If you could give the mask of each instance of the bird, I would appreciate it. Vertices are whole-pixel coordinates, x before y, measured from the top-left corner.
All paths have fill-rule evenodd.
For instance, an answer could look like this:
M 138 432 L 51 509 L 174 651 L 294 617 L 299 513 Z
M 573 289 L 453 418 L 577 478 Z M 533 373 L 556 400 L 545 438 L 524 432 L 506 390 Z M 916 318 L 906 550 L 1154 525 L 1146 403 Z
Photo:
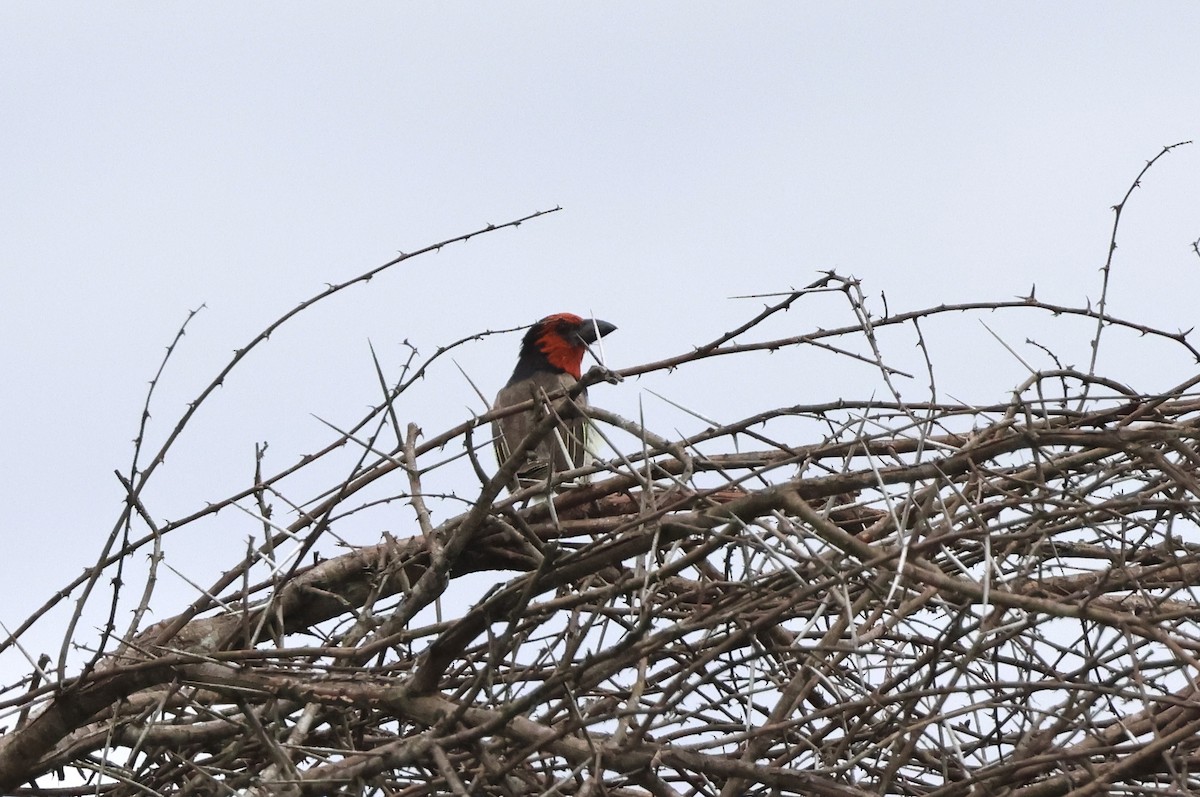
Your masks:
M 567 313 L 558 313 L 541 318 L 527 332 L 521 342 L 517 363 L 511 377 L 497 395 L 492 408 L 499 410 L 574 386 L 581 377 L 582 360 L 590 345 L 618 328 L 611 323 Z M 525 460 L 517 467 L 515 487 L 523 487 L 548 482 L 555 474 L 582 466 L 586 455 L 586 419 L 566 403 L 571 399 L 554 399 L 553 408 L 562 420 L 551 432 L 525 453 Z M 544 415 L 546 408 L 543 402 L 530 409 L 500 418 L 492 422 L 497 463 L 503 465 Z M 577 405 L 587 405 L 587 394 L 585 389 L 574 400 Z

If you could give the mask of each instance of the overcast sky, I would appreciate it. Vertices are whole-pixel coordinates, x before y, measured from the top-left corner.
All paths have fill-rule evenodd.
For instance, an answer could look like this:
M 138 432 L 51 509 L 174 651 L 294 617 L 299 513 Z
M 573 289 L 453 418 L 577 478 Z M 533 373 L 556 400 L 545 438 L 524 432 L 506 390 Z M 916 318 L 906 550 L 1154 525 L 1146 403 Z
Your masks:
M 10 627 L 91 562 L 120 510 L 122 492 L 112 470 L 127 470 L 147 383 L 187 312 L 201 306 L 161 383 L 149 436 L 159 443 L 192 397 L 262 327 L 305 298 L 410 249 L 559 205 L 560 212 L 413 260 L 302 315 L 247 360 L 202 412 L 145 498 L 155 517 L 178 517 L 249 482 L 255 441 L 270 440 L 272 465 L 281 467 L 330 438 L 313 414 L 347 425 L 379 399 L 367 341 L 394 375 L 412 342 L 424 354 L 473 332 L 517 326 L 554 311 L 592 312 L 620 327 L 605 343 L 615 368 L 686 351 L 753 315 L 763 302 L 730 297 L 809 284 L 825 268 L 856 277 L 895 311 L 947 302 L 1013 298 L 1037 284 L 1038 298 L 1079 306 L 1098 297 L 1112 211 L 1138 170 L 1165 145 L 1196 137 L 1200 120 L 1200 7 L 1192 3 L 833 4 L 799 3 L 411 4 L 0 3 L 0 313 L 7 576 L 0 585 L 0 620 Z M 1162 159 L 1129 204 L 1113 276 L 1111 312 L 1170 329 L 1193 327 L 1200 276 L 1200 144 Z M 724 421 L 773 405 L 869 395 L 879 382 L 871 369 L 805 350 L 710 366 L 594 392 L 595 401 L 627 414 L 668 418 L 646 386 Z M 962 317 L 929 326 L 945 392 L 970 401 L 1000 401 L 1027 373 L 974 319 Z M 1177 350 L 1113 332 L 1101 364 L 1145 391 L 1168 386 L 1195 372 Z M 432 433 L 483 409 L 453 364 L 444 361 L 400 412 Z M 986 320 L 1038 368 L 1050 363 L 1024 341 L 1031 336 L 1083 367 L 1092 326 L 1027 317 Z M 248 520 L 224 515 L 197 539 L 180 538 L 168 556 L 207 550 L 188 575 L 206 583 L 245 546 Z M 518 337 L 489 337 L 460 350 L 455 359 L 488 396 L 509 376 Z M 769 328 L 780 337 L 852 321 L 841 303 L 828 298 L 802 304 Z M 912 358 L 912 337 L 896 337 L 894 357 Z M 927 398 L 921 378 L 907 384 L 906 398 Z M 52 626 L 29 645 L 54 650 Z M 376 542 L 379 523 L 351 541 Z M 398 513 L 392 534 L 413 532 Z M 0 675 L 25 669 L 10 659 Z

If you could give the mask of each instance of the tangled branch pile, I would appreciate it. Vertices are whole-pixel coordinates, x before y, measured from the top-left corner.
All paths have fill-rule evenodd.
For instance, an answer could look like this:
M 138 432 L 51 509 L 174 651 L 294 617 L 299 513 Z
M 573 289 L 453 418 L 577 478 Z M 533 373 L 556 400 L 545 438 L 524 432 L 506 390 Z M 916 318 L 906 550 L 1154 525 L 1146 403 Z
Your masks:
M 127 515 L 103 561 L 71 589 L 95 587 L 125 559 L 234 504 L 259 516 L 266 538 L 183 611 L 152 625 L 142 626 L 150 589 L 127 633 L 110 628 L 103 649 L 72 675 L 48 665 L 2 694 L 10 725 L 0 744 L 0 788 L 19 794 L 738 795 L 1039 795 L 1193 791 L 1200 732 L 1200 603 L 1192 588 L 1200 579 L 1197 509 L 1200 505 L 1200 403 L 1191 380 L 1162 395 L 1140 395 L 1095 375 L 1065 369 L 1035 374 L 1001 404 L 861 402 L 769 409 L 687 439 L 669 438 L 597 408 L 590 414 L 599 430 L 632 432 L 640 443 L 591 468 L 591 481 L 538 501 L 500 494 L 507 479 L 483 460 L 469 509 L 435 523 L 423 485 L 451 452 L 486 448 L 491 413 L 424 441 L 395 422 L 386 402 L 326 450 L 192 516 L 158 525 L 139 509 L 138 492 L 153 464 L 133 474 Z M 855 282 L 830 275 L 821 287 L 844 291 L 859 317 L 850 327 L 749 344 L 757 325 L 807 294 L 798 290 L 733 332 L 677 358 L 622 371 L 627 376 L 749 350 L 867 340 L 882 326 L 909 324 L 952 307 L 870 319 Z M 409 534 L 314 561 L 308 555 L 337 520 L 396 499 L 412 507 Z M 272 525 L 267 505 L 289 503 L 286 482 L 342 446 L 359 446 L 361 465 L 285 528 Z M 775 422 L 798 417 L 821 422 L 826 431 L 805 440 L 774 435 Z M 1031 299 L 1020 306 L 1123 325 L 1098 309 L 1053 307 Z M 486 572 L 496 586 L 470 604 L 457 597 L 458 584 Z M 1189 348 L 1186 337 L 1126 324 Z

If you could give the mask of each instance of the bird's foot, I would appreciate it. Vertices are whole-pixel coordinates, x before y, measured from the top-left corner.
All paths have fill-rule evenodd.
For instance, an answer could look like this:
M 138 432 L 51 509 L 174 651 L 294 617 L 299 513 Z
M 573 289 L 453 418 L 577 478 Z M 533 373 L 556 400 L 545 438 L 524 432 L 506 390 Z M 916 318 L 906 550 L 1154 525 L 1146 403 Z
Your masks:
M 590 368 L 586 374 L 583 381 L 590 383 L 602 381 L 612 384 L 618 384 L 624 381 L 624 378 L 619 374 L 603 366 L 595 365 Z

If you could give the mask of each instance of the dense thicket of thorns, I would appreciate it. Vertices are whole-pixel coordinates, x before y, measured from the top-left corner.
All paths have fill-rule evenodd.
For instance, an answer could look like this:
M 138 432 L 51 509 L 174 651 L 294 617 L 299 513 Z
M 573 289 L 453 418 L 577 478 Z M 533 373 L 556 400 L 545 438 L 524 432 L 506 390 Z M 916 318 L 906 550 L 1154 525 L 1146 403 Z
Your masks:
M 183 611 L 147 626 L 153 573 L 128 631 L 111 626 L 91 661 L 80 669 L 64 654 L 3 694 L 10 719 L 0 746 L 0 783 L 5 793 L 51 794 L 708 795 L 926 795 L 1190 792 L 1200 740 L 1200 608 L 1199 480 L 1200 402 L 1188 382 L 1163 395 L 1137 395 L 1094 375 L 1064 370 L 1036 375 L 995 406 L 868 402 L 769 409 L 687 440 L 665 437 L 597 408 L 591 415 L 601 431 L 636 434 L 638 443 L 592 469 L 591 483 L 557 492 L 551 502 L 501 494 L 509 474 L 480 456 L 470 508 L 439 523 L 423 488 L 454 450 L 486 450 L 489 415 L 425 440 L 399 424 L 385 402 L 337 443 L 362 451 L 359 467 L 285 527 L 273 526 L 265 507 L 299 505 L 287 481 L 321 462 L 338 444 L 191 517 L 154 524 L 137 499 L 161 452 L 129 475 L 130 504 L 99 564 L 71 587 L 73 597 L 105 586 L 121 562 L 232 504 L 260 517 L 268 537 Z M 742 327 L 676 359 L 623 370 L 625 376 L 759 348 L 819 345 L 885 366 L 873 341 L 880 326 L 910 324 L 947 308 L 871 319 L 853 281 L 830 275 L 818 287 L 844 291 L 856 316 L 851 326 L 753 344 L 756 325 L 807 294 L 792 292 Z M 408 532 L 316 561 L 309 555 L 335 520 L 390 499 L 412 506 Z M 804 440 L 777 436 L 774 422 L 799 417 L 824 423 L 825 432 Z M 458 586 L 484 572 L 495 587 L 469 603 L 455 597 Z M 1124 325 L 1097 310 L 1050 307 L 1031 298 L 1021 306 Z M 1127 325 L 1174 341 L 1196 355 L 1184 336 Z M 390 392 L 393 400 L 418 376 L 412 369 Z M 23 626 L 3 646 L 15 652 Z

